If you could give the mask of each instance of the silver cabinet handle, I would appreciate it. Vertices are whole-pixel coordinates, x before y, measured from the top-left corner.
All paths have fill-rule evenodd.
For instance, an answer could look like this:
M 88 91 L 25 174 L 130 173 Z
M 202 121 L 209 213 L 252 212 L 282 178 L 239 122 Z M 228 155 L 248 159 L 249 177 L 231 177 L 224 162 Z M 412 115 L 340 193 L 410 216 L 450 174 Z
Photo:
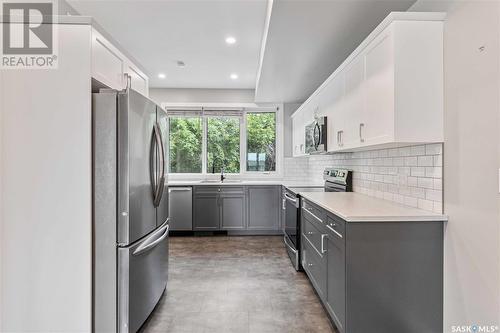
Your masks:
M 312 263 L 308 263 L 307 265 L 308 267 L 312 267 L 314 265 Z
M 285 210 L 286 210 L 286 200 L 284 197 L 282 200 L 282 209 Z
M 341 234 L 328 225 L 326 227 L 331 231 L 337 235 L 338 237 L 343 238 L 342 234 Z
M 308 235 L 312 235 L 314 233 L 312 231 L 308 231 L 307 233 Z
M 305 207 L 301 208 L 313 217 L 318 221 L 321 223 L 323 223 L 323 221 L 317 216 L 309 210 L 304 208 Z
M 343 146 L 343 130 L 341 130 L 337 132 L 337 143 L 339 147 Z
M 359 126 L 359 134 L 360 142 L 364 143 L 363 142 L 365 141 L 362 134 L 363 129 L 365 125 L 364 123 L 360 123 Z
M 324 248 L 324 240 L 326 236 L 327 238 L 327 234 L 322 234 L 321 237 L 321 253 L 323 254 L 327 251 Z

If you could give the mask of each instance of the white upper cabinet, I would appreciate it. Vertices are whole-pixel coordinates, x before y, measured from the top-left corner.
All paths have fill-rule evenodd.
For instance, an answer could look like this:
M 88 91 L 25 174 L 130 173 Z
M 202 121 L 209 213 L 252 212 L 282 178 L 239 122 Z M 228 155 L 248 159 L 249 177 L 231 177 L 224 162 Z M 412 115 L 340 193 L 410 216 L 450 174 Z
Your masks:
M 294 131 L 304 132 L 307 122 L 300 123 L 301 116 L 309 113 L 310 106 L 318 106 L 315 114 L 328 117 L 328 152 L 351 151 L 378 146 L 390 147 L 405 144 L 443 142 L 443 21 L 446 15 L 442 13 L 408 13 L 391 13 L 308 99 L 294 114 Z M 310 116 L 305 118 L 309 121 Z
M 92 28 L 92 77 L 110 88 L 119 90 L 127 88 L 127 80 L 126 75 L 128 75 L 131 88 L 147 96 L 148 94 L 148 77 L 131 61 L 125 56 L 110 42 L 96 30 Z
M 124 73 L 125 59 L 117 49 L 106 39 L 94 29 L 92 29 L 92 75 L 95 79 L 109 87 L 115 89 L 123 89 L 125 82 L 123 74 Z
M 136 91 L 140 92 L 142 94 L 147 97 L 149 92 L 148 77 L 141 71 L 132 63 L 128 62 L 126 65 L 124 73 L 129 76 L 130 83 L 130 87 Z

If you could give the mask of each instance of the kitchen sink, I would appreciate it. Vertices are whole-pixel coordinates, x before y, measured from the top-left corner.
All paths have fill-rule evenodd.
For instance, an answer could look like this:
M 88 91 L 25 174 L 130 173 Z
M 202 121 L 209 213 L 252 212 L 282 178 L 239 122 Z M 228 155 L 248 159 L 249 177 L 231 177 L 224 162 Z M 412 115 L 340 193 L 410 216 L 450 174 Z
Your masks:
M 222 182 L 219 180 L 202 180 L 201 183 L 209 183 L 213 184 L 230 183 L 240 183 L 243 181 L 239 180 L 225 180 Z

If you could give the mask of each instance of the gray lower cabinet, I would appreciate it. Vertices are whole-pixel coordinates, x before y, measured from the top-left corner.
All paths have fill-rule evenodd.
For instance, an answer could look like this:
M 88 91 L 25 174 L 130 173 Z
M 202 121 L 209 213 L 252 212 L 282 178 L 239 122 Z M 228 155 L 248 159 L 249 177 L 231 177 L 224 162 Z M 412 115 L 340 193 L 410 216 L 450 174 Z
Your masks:
M 245 187 L 239 186 L 196 186 L 194 192 L 194 231 L 240 230 L 245 229 L 246 223 L 246 206 Z
M 345 268 L 345 245 L 344 232 L 336 227 L 343 222 L 339 221 L 332 222 L 329 218 L 327 222 L 326 259 L 327 270 L 327 281 L 326 306 L 327 310 L 331 315 L 340 332 L 345 332 L 345 301 L 346 297 L 345 292 L 345 279 L 346 275 Z
M 281 192 L 281 186 L 247 186 L 248 219 L 247 229 L 258 230 L 280 230 Z
M 220 212 L 219 200 L 219 196 L 216 192 L 215 194 L 196 194 L 194 200 L 194 221 L 193 230 L 198 231 L 208 231 L 219 230 Z
M 221 216 L 221 230 L 240 230 L 245 228 L 245 195 L 238 195 L 226 196 L 222 195 L 220 200 L 222 213 Z
M 335 215 L 322 209 L 306 200 L 302 200 L 301 219 L 302 261 L 303 267 L 332 320 L 340 333 L 382 333 L 393 332 L 416 333 L 433 333 L 442 332 L 443 314 L 443 222 L 347 222 Z
M 194 213 L 193 220 L 193 231 L 217 231 L 221 230 L 232 231 L 244 231 L 248 233 L 256 232 L 260 234 L 268 232 L 274 234 L 280 231 L 281 225 L 281 186 L 238 186 L 226 185 L 222 186 L 202 185 L 193 187 L 193 209 Z

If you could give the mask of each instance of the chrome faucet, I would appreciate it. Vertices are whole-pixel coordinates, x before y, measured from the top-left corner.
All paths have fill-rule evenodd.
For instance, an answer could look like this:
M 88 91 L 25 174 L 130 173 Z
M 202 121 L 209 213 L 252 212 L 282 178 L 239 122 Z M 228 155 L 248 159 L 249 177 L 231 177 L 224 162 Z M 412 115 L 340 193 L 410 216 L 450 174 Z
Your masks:
M 224 174 L 224 168 L 221 168 L 221 173 L 220 178 L 222 183 L 224 180 L 225 179 L 226 179 L 225 175 Z

